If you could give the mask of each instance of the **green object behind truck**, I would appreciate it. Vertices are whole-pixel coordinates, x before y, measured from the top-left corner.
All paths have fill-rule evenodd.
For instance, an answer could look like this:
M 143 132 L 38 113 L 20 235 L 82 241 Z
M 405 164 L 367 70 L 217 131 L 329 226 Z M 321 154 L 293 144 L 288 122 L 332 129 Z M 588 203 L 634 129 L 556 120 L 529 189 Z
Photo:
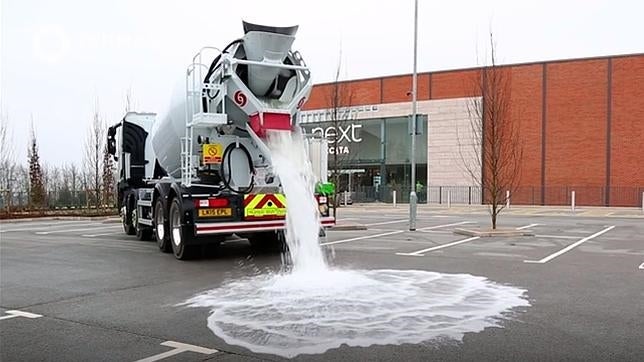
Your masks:
M 316 188 L 316 193 L 321 195 L 330 196 L 334 195 L 335 191 L 335 185 L 332 183 L 326 182 L 328 183 L 317 183 Z

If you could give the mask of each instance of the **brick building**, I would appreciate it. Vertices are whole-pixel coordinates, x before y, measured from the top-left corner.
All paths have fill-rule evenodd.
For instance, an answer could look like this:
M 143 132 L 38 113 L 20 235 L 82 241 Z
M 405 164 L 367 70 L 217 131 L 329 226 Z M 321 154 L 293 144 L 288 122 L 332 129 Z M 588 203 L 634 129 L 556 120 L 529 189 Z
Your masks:
M 614 56 L 506 65 L 509 71 L 511 111 L 512 119 L 520 122 L 520 137 L 524 147 L 523 165 L 518 190 L 512 198 L 514 203 L 557 205 L 570 203 L 570 191 L 575 190 L 578 205 L 640 206 L 644 188 L 644 54 Z M 337 153 L 345 175 L 339 189 L 372 194 L 372 198 L 386 200 L 391 190 L 399 189 L 403 195 L 409 186 L 409 115 L 411 111 L 411 74 L 315 85 L 300 119 L 308 132 L 321 134 L 331 139 L 337 134 L 337 143 L 330 146 L 329 163 L 334 159 L 333 153 Z M 481 200 L 471 176 L 462 165 L 469 160 L 459 150 L 463 144 L 473 142 L 467 109 L 473 97 L 479 97 L 472 85 L 478 68 L 418 73 L 418 113 L 426 116 L 417 144 L 418 179 L 427 186 L 425 199 L 444 202 L 447 189 L 451 199 Z M 342 121 L 337 130 L 330 121 L 334 107 L 332 94 L 341 89 L 339 100 Z

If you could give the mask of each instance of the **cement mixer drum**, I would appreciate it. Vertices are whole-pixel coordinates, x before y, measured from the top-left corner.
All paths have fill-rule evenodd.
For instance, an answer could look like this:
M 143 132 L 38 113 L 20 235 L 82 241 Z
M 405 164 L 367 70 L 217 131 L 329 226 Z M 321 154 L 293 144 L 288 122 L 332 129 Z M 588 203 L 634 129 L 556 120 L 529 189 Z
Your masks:
M 306 100 L 311 90 L 310 73 L 299 53 L 291 50 L 298 26 L 282 27 L 272 27 L 243 22 L 245 36 L 232 42 L 220 51 L 215 48 L 204 48 L 194 56 L 186 72 L 185 91 L 175 93 L 167 111 L 159 117 L 152 132 L 152 142 L 158 163 L 165 173 L 189 185 L 194 181 L 202 184 L 208 175 L 219 172 L 219 167 L 204 162 L 203 152 L 205 144 L 217 144 L 218 150 L 225 149 L 232 143 L 242 146 L 248 151 L 252 172 L 262 168 L 270 168 L 270 154 L 262 139 L 269 129 L 291 131 L 298 127 L 295 121 L 296 115 Z M 236 175 L 232 179 L 242 182 L 246 178 Z M 245 163 L 239 172 L 249 172 Z M 231 172 L 236 172 L 233 164 Z

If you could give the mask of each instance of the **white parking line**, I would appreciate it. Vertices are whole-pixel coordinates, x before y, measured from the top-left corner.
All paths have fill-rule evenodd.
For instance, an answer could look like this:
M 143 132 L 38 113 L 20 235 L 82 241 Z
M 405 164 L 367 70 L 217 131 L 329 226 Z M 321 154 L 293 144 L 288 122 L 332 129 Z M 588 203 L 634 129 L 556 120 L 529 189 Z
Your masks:
M 610 226 L 598 232 L 587 237 L 583 238 L 576 242 L 540 260 L 524 260 L 525 263 L 537 263 L 541 264 L 546 263 L 551 260 L 571 250 L 587 241 L 592 239 L 605 233 L 616 227 L 614 226 Z
M 14 229 L 0 229 L 0 233 L 8 232 L 25 231 L 44 230 L 52 228 L 56 228 L 73 226 L 74 227 L 94 225 L 101 225 L 101 223 L 93 223 L 81 222 L 83 223 L 75 222 L 70 222 L 66 223 L 58 223 L 42 224 L 42 226 L 31 225 L 30 227 L 26 227 Z M 48 225 L 50 226 L 43 226 Z
M 65 230 L 45 231 L 37 232 L 34 234 L 43 235 L 47 235 L 57 233 L 58 233 L 80 232 L 98 230 L 103 229 L 118 228 L 122 228 L 122 225 L 118 224 L 119 225 L 113 225 L 101 227 L 88 228 L 78 229 Z
M 433 247 L 409 253 L 396 253 L 396 255 L 407 256 L 424 256 L 423 252 L 424 253 L 433 251 L 453 246 L 479 239 L 481 238 L 477 236 L 478 237 L 472 237 L 465 239 L 453 242 L 446 244 L 440 245 Z
M 577 239 L 580 237 L 576 236 L 569 236 L 551 235 L 535 235 L 535 237 L 540 238 L 546 238 L 565 239 Z
M 417 231 L 425 233 L 445 234 L 453 234 L 453 232 L 452 231 L 438 230 L 429 230 L 417 229 Z
M 7 315 L 0 317 L 0 320 L 4 320 L 18 317 L 22 317 L 32 319 L 43 317 L 42 315 L 16 310 L 8 310 L 5 312 Z
M 420 231 L 434 230 L 435 229 L 447 227 L 473 223 L 475 222 L 469 221 L 464 221 L 462 222 L 461 222 L 446 224 L 428 227 L 426 227 L 418 229 Z
M 372 235 L 357 237 L 335 241 L 323 243 L 319 244 L 322 246 L 331 245 L 349 242 L 354 241 L 369 239 L 384 236 L 399 234 L 404 232 L 407 230 L 396 230 L 393 231 Z M 430 230 L 440 228 L 465 224 L 470 223 L 474 223 L 470 221 L 464 221 L 462 222 L 454 223 L 439 225 L 417 229 L 420 230 Z
M 96 234 L 86 234 L 81 236 L 83 237 L 87 237 L 92 238 L 102 236 L 112 235 L 123 234 L 123 232 L 121 231 L 117 232 L 104 233 Z
M 383 236 L 385 236 L 397 234 L 405 232 L 405 230 L 396 230 L 398 231 L 394 231 L 378 234 L 365 236 L 346 239 L 330 242 L 323 243 L 319 244 L 322 246 L 331 245 L 342 243 L 343 243 L 360 240 L 375 238 Z
M 408 217 L 407 219 L 403 219 L 390 221 L 373 223 L 365 224 L 365 226 L 372 226 L 383 225 L 399 223 L 407 222 L 409 221 Z
M 60 224 L 83 223 L 87 223 L 87 220 L 46 220 L 48 221 L 32 222 L 10 222 L 0 223 L 0 227 L 9 226 L 9 227 L 14 226 L 22 227 L 23 226 L 38 226 Z
M 172 341 L 168 341 L 161 343 L 161 345 L 174 348 L 172 350 L 148 357 L 135 362 L 152 362 L 167 358 L 178 354 L 186 351 L 193 352 L 206 355 L 210 355 L 218 352 L 218 350 L 201 347 L 183 343 Z
M 533 224 L 532 224 L 516 228 L 516 230 L 522 230 L 537 226 L 541 225 L 542 224 L 535 223 Z

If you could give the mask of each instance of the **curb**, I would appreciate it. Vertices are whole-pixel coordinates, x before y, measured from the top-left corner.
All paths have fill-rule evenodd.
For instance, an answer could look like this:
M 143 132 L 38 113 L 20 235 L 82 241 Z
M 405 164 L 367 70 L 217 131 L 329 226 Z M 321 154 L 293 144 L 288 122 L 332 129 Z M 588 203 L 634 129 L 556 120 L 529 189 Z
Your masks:
M 365 225 L 357 224 L 349 224 L 345 225 L 335 225 L 330 228 L 330 230 L 339 231 L 354 231 L 367 230 L 367 228 Z
M 463 235 L 473 237 L 491 237 L 496 236 L 500 237 L 521 236 L 534 236 L 533 233 L 520 230 L 511 229 L 491 230 L 484 230 L 466 229 L 458 228 L 454 230 L 455 234 Z

